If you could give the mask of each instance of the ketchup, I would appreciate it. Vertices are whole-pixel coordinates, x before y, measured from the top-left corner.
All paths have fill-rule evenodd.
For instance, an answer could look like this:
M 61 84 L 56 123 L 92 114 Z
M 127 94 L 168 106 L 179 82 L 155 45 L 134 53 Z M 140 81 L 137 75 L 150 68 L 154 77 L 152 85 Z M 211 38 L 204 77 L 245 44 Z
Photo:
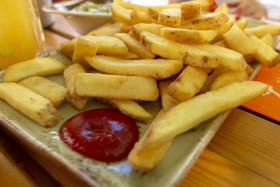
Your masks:
M 119 161 L 127 157 L 130 151 L 138 140 L 139 137 L 138 128 L 134 120 L 115 109 L 103 108 L 105 109 L 95 109 L 83 112 L 76 115 L 67 120 L 59 130 L 59 135 L 62 141 L 72 149 L 77 152 L 83 155 L 93 159 L 105 162 L 112 162 Z

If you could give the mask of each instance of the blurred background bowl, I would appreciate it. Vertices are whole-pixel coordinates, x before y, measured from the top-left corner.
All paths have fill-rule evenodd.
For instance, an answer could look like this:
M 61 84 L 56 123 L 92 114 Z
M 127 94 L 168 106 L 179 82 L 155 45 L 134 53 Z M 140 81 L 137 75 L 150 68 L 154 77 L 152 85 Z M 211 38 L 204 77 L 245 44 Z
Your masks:
M 98 13 L 80 12 L 71 10 L 76 4 L 74 3 L 78 1 L 68 1 L 64 3 L 54 3 L 54 4 L 42 7 L 42 10 L 48 13 L 63 15 L 71 25 L 79 34 L 84 35 L 85 35 L 94 29 L 98 27 L 107 23 L 113 23 L 114 21 L 111 13 L 105 13 L 107 14 L 102 13 Z

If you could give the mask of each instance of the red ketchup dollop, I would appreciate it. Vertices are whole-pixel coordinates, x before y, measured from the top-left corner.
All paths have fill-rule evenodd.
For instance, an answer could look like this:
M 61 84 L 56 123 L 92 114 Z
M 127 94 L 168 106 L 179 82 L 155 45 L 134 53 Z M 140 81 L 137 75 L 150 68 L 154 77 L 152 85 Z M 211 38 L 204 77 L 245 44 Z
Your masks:
M 139 137 L 138 128 L 134 120 L 115 109 L 103 108 L 105 109 L 95 109 L 83 112 L 76 115 L 67 120 L 59 130 L 59 135 L 62 141 L 72 149 L 77 152 L 83 155 L 96 160 L 106 162 L 112 162 L 119 161 L 127 157 L 130 151 L 138 140 Z

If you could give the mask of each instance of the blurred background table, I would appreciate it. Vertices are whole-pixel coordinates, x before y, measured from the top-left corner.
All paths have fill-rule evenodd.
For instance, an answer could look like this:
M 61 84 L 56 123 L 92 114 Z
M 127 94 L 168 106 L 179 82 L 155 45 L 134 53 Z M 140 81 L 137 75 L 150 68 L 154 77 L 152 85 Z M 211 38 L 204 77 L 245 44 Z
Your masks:
M 266 118 L 250 112 L 243 108 L 235 108 L 230 114 L 224 123 L 183 181 L 178 181 L 178 186 L 275 186 L 280 186 L 280 143 L 279 139 L 280 135 L 280 127 L 278 122 Z M 33 159 L 31 155 L 22 148 L 20 143 L 16 140 L 3 129 L 0 129 L 0 181 L 1 186 L 61 186 L 38 162 Z M 49 51 L 58 49 L 61 42 L 67 41 L 78 35 L 65 20 L 62 16 L 55 15 L 56 22 L 49 28 L 44 30 L 47 45 Z

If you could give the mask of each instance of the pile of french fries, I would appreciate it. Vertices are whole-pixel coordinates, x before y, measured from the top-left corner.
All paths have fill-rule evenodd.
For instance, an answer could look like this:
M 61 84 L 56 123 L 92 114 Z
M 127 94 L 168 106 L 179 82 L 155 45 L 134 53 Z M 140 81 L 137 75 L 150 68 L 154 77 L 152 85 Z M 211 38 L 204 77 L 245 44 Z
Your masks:
M 249 76 L 253 71 L 249 64 L 255 60 L 266 66 L 272 67 L 280 62 L 279 54 L 273 49 L 273 36 L 280 35 L 280 26 L 274 25 L 265 25 L 253 28 L 246 28 L 247 20 L 243 18 L 237 21 L 228 13 L 227 6 L 223 4 L 211 13 L 202 11 L 212 10 L 216 3 L 208 0 L 199 0 L 162 6 L 143 6 L 116 0 L 111 5 L 112 14 L 117 23 L 109 23 L 92 31 L 85 36 L 80 36 L 70 41 L 61 44 L 61 51 L 72 59 L 73 64 L 67 67 L 54 59 L 42 58 L 27 61 L 10 66 L 5 72 L 3 79 L 4 83 L 0 83 L 0 97 L 21 112 L 43 126 L 53 126 L 59 118 L 56 108 L 67 96 L 73 106 L 80 110 L 84 108 L 91 97 L 110 104 L 125 114 L 137 120 L 149 120 L 153 116 L 138 103 L 142 101 L 155 101 L 160 98 L 163 108 L 152 122 L 142 138 L 135 145 L 128 157 L 129 163 L 137 168 L 148 170 L 154 168 L 164 155 L 171 144 L 173 138 L 224 111 L 238 106 L 247 101 L 259 96 L 267 91 L 268 85 L 259 82 L 249 81 Z M 42 77 L 49 75 L 63 73 L 66 87 L 56 84 Z M 93 73 L 90 69 L 96 69 L 98 73 Z

